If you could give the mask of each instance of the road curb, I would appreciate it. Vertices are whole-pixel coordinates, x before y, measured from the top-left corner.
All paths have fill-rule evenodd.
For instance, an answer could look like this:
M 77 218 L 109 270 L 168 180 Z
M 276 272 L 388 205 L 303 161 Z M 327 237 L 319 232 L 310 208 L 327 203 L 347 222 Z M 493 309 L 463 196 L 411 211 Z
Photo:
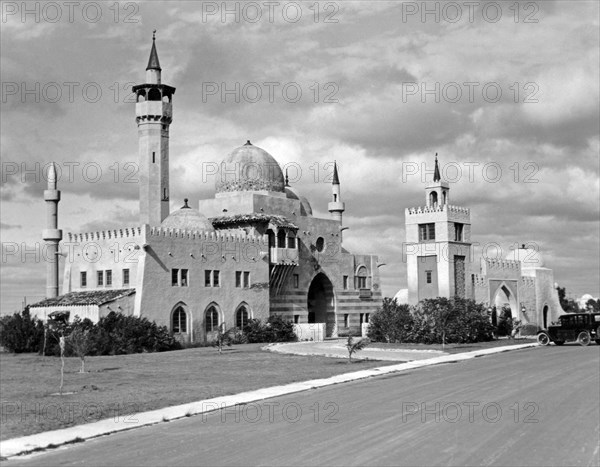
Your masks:
M 169 407 L 141 413 L 118 419 L 107 419 L 82 425 L 7 440 L 0 442 L 0 457 L 4 459 L 40 450 L 57 447 L 115 433 L 211 412 L 221 409 L 312 389 L 423 367 L 467 360 L 481 356 L 539 346 L 536 342 L 519 345 L 500 347 L 437 357 L 347 373 L 326 378 L 311 380 L 266 388 Z

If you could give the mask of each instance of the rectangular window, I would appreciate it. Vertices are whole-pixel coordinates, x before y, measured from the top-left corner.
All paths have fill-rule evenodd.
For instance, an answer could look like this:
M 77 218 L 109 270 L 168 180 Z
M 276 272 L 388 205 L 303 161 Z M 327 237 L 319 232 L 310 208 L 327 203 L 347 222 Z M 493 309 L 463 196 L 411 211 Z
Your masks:
M 349 286 L 349 277 L 346 275 L 344 275 L 343 278 L 343 288 L 344 290 L 348 290 Z
M 97 271 L 97 286 L 100 287 L 104 285 L 103 276 L 103 271 Z
M 235 276 L 235 287 L 240 288 L 242 287 L 242 272 L 240 271 L 236 271 Z
M 293 285 L 295 289 L 299 288 L 299 276 L 298 274 L 294 274 L 293 277 Z
M 243 273 L 243 285 L 245 288 L 249 288 L 250 286 L 250 272 L 246 271 L 244 272 Z
M 106 270 L 105 272 L 106 286 L 108 287 L 112 286 L 112 270 Z
M 205 287 L 211 287 L 212 283 L 211 279 L 212 273 L 212 271 L 210 270 L 205 270 Z
M 130 282 L 130 280 L 129 269 L 123 269 L 122 274 L 122 278 L 123 286 L 128 286 Z
M 432 272 L 431 270 L 427 270 L 426 273 L 426 283 L 431 284 L 432 282 Z
M 219 281 L 220 271 L 218 270 L 214 270 L 213 273 L 213 287 L 218 287 L 220 286 Z
M 172 269 L 171 280 L 172 286 L 178 286 L 179 284 L 179 269 Z
M 296 248 L 296 238 L 291 236 L 290 236 L 288 237 L 287 238 L 287 248 L 294 249 Z
M 80 273 L 80 287 L 83 287 L 81 288 L 87 287 L 87 272 L 83 271 L 81 272 Z
M 344 326 L 345 328 L 349 328 L 349 314 L 344 314 Z
M 419 241 L 426 241 L 435 240 L 435 223 L 429 223 L 425 224 L 419 224 Z
M 369 323 L 369 313 L 366 313 L 365 316 L 365 323 Z
M 366 277 L 362 277 L 360 276 L 358 277 L 357 278 L 357 288 L 360 289 L 365 289 L 367 288 L 366 283 Z
M 361 326 L 364 322 L 364 313 L 360 313 L 360 324 Z
M 294 315 L 294 323 L 297 323 L 295 324 L 299 323 L 299 319 L 300 315 Z
M 455 236 L 454 240 L 457 241 L 463 241 L 463 228 L 464 224 L 460 223 L 455 223 Z
M 188 269 L 181 269 L 181 280 L 180 285 L 183 287 L 187 287 L 188 285 Z

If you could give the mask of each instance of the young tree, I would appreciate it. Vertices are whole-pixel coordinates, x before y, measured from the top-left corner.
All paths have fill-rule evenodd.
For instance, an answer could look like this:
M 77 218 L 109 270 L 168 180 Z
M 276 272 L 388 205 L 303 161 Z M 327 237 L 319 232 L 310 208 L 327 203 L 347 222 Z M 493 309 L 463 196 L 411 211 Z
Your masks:
M 232 345 L 233 338 L 233 334 L 235 330 L 234 328 L 225 330 L 225 323 L 222 323 L 218 326 L 216 334 L 215 339 L 212 344 L 217 348 L 220 355 L 222 350 L 225 345 L 230 346 Z
M 349 355 L 349 359 L 348 363 L 352 363 L 352 355 L 357 352 L 364 349 L 371 341 L 367 338 L 360 339 L 355 342 L 352 336 L 348 336 L 348 339 L 346 345 Z
M 85 373 L 85 359 L 92 347 L 92 342 L 90 338 L 90 331 L 80 326 L 76 326 L 68 337 L 68 343 L 74 354 L 80 358 L 81 364 L 80 373 Z

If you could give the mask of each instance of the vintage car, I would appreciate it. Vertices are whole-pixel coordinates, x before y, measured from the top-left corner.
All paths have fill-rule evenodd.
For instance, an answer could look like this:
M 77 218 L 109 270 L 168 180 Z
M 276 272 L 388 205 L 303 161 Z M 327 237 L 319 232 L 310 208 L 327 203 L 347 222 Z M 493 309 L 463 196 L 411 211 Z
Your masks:
M 593 338 L 596 343 L 600 345 L 600 313 L 573 313 L 559 316 L 559 320 L 558 324 L 550 325 L 547 330 L 540 331 L 537 335 L 537 341 L 542 345 L 548 345 L 551 341 L 557 345 L 561 345 L 568 341 L 575 341 L 581 345 L 586 347 Z

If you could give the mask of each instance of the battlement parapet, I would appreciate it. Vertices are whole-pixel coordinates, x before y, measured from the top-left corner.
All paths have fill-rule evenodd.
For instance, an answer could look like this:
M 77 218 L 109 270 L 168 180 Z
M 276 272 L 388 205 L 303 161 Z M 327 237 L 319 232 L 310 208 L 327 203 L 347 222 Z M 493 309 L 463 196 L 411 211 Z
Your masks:
M 219 242 L 255 243 L 267 243 L 266 237 L 247 234 L 242 232 L 214 231 L 207 231 L 179 229 L 160 227 L 151 227 L 149 231 L 149 237 L 178 238 L 192 240 Z
M 521 265 L 520 261 L 509 260 L 492 258 L 486 258 L 484 261 L 487 269 L 496 269 L 520 270 Z
M 129 228 L 124 228 L 107 230 L 94 232 L 76 233 L 67 233 L 68 240 L 69 242 L 80 243 L 94 241 L 99 241 L 115 239 L 132 239 L 142 237 L 142 227 L 131 227 Z
M 470 209 L 458 206 L 450 205 L 438 205 L 432 206 L 422 206 L 418 207 L 406 208 L 406 215 L 415 215 L 427 213 L 443 212 L 447 212 L 465 215 L 470 215 Z

